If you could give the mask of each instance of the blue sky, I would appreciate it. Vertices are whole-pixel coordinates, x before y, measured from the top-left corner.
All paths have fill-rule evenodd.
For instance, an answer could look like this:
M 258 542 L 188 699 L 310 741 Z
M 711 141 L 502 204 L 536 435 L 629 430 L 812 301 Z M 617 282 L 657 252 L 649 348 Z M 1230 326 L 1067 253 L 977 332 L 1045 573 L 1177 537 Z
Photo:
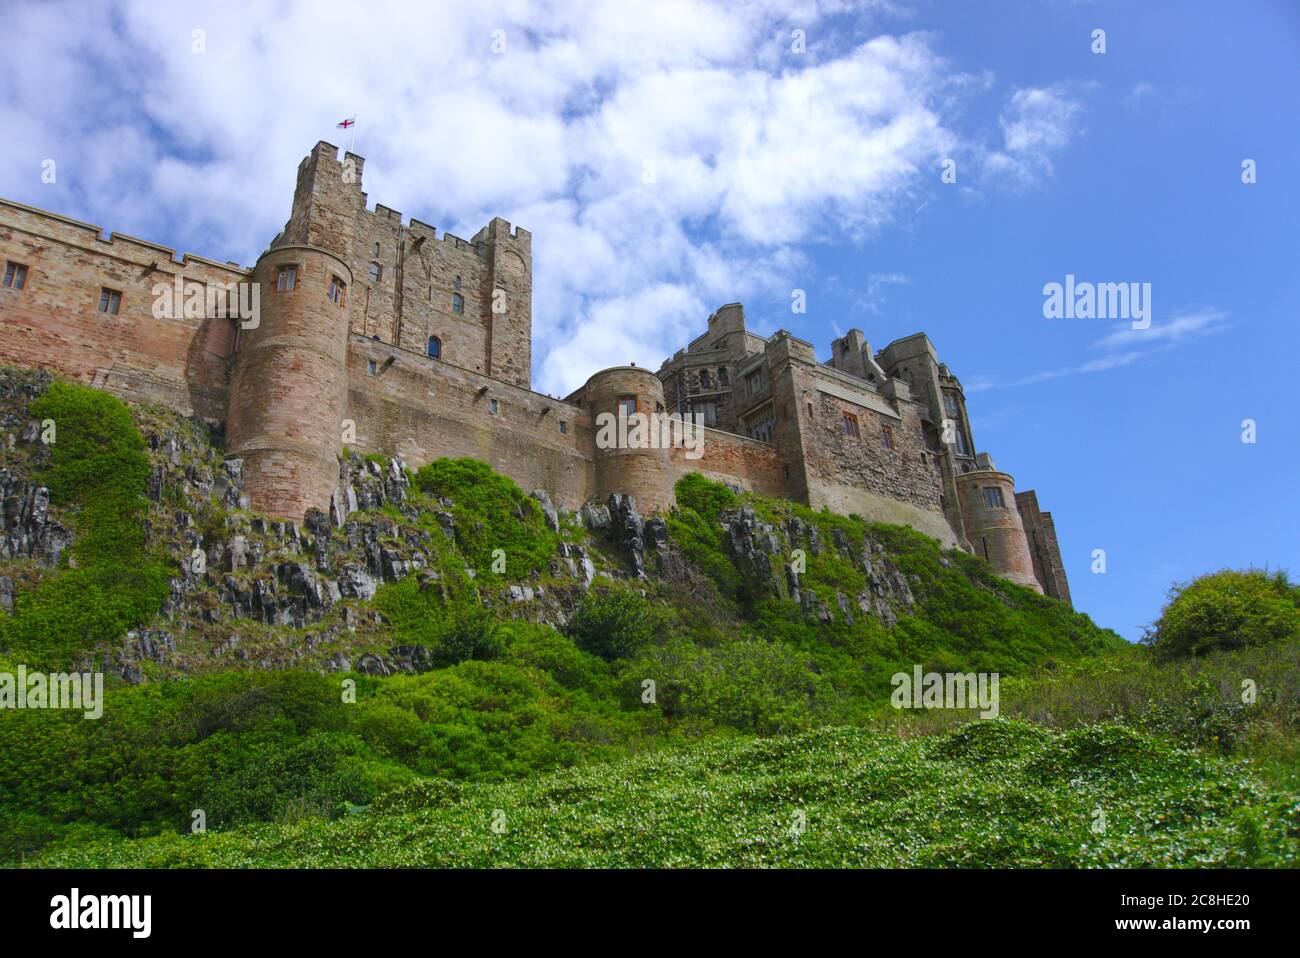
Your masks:
M 213 258 L 251 263 L 287 218 L 296 164 L 318 139 L 349 145 L 334 123 L 354 113 L 369 198 L 465 237 L 497 214 L 534 232 L 534 384 L 562 395 L 602 366 L 633 361 L 652 367 L 700 331 L 713 307 L 738 299 L 759 332 L 786 327 L 827 353 L 831 338 L 856 325 L 876 347 L 923 329 L 965 385 L 977 443 L 1054 513 L 1076 606 L 1131 639 L 1155 618 L 1169 584 L 1224 566 L 1265 565 L 1295 569 L 1300 529 L 1291 489 L 1298 462 L 1294 380 L 1298 289 L 1300 5 L 1290 2 L 905 2 L 626 2 L 386 4 L 296 3 L 140 3 L 17 3 L 6 9 L 6 56 L 0 63 L 0 194 Z M 1152 327 L 1139 332 L 1120 319 L 1044 319 L 1042 287 L 1070 274 L 1082 281 L 1151 283 Z M 1240 182 L 1245 158 L 1257 161 L 1257 184 Z M 806 291 L 808 312 L 791 313 L 792 290 Z M 1105 549 L 1107 573 L 1091 573 L 1092 550 Z M 1241 443 L 1245 418 L 1257 421 L 1258 442 Z M 956 183 L 940 182 L 943 160 L 955 161 Z M 1094 29 L 1106 31 L 1106 53 L 1092 53 Z M 47 159 L 57 163 L 53 184 L 39 175 Z

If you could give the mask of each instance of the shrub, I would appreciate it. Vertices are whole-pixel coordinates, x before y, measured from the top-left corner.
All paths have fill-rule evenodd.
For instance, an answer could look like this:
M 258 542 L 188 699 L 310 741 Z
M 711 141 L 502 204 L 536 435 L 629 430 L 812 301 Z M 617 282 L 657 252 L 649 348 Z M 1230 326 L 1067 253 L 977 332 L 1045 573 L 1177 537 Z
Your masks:
M 641 593 L 627 589 L 599 586 L 588 591 L 576 608 L 566 628 L 566 632 L 580 648 L 607 660 L 630 657 L 648 643 L 660 624 L 660 617 Z
M 149 468 L 144 442 L 124 402 L 103 392 L 67 382 L 56 382 L 28 406 L 34 418 L 55 420 L 56 431 L 48 462 L 39 476 L 55 503 L 71 507 L 70 523 L 76 535 L 69 552 L 73 567 L 61 570 L 18 597 L 13 615 L 0 619 L 0 644 L 13 656 L 33 665 L 60 667 L 98 644 L 112 642 L 156 612 L 166 597 L 167 568 L 147 550 L 144 530 L 145 492 Z
M 559 541 L 558 535 L 547 527 L 539 503 L 524 494 L 512 480 L 495 472 L 486 463 L 476 460 L 443 458 L 425 465 L 414 476 L 415 485 L 425 494 L 452 499 L 454 506 L 456 544 L 470 564 L 481 574 L 492 573 L 494 549 L 504 549 L 507 576 L 517 579 L 546 569 Z
M 1175 585 L 1169 592 L 1169 600 L 1147 641 L 1158 658 L 1165 659 L 1204 655 L 1212 651 L 1238 649 L 1272 642 L 1300 634 L 1300 587 L 1290 584 L 1285 573 L 1251 569 L 1246 571 L 1224 570 L 1197 578 L 1189 583 Z

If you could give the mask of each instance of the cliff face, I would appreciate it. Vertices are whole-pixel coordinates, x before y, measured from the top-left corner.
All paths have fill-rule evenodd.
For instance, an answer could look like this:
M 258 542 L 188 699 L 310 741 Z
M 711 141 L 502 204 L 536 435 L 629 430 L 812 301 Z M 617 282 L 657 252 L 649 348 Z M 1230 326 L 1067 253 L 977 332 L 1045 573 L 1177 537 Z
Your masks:
M 683 507 L 666 517 L 643 518 L 633 497 L 615 494 L 573 512 L 555 506 L 545 489 L 526 495 L 482 465 L 460 460 L 412 474 L 400 460 L 344 453 L 328 511 L 310 509 L 302 523 L 269 519 L 248 509 L 244 461 L 222 456 L 220 435 L 200 420 L 153 406 L 133 406 L 130 414 L 148 460 L 143 526 L 147 552 L 165 568 L 165 597 L 157 610 L 117 639 L 81 648 L 77 660 L 133 682 L 232 668 L 302 668 L 383 675 L 434 669 L 440 660 L 420 643 L 398 641 L 387 590 L 413 589 L 452 619 L 477 609 L 498 620 L 526 620 L 563 630 L 592 584 L 623 583 L 679 616 L 701 613 L 716 627 L 735 636 L 772 616 L 795 623 L 803 635 L 832 645 L 864 637 L 903 653 L 895 629 L 931 615 L 937 579 L 956 575 L 959 586 L 1009 609 L 1028 601 L 971 558 L 916 535 L 901 540 L 887 527 L 732 491 L 696 476 L 686 482 Z M 79 532 L 78 507 L 54 505 L 40 479 L 52 455 L 28 409 L 51 385 L 46 374 L 0 371 L 0 490 L 4 496 L 4 527 L 0 542 L 0 607 L 21 610 L 25 593 L 60 575 Z

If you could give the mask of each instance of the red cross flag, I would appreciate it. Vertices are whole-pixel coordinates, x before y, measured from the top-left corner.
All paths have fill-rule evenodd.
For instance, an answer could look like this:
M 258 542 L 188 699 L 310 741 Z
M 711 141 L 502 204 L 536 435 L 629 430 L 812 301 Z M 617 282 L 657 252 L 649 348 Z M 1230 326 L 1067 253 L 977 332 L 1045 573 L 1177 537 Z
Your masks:
M 336 127 L 345 129 L 349 128 L 355 124 L 355 117 L 351 117 L 343 120 L 338 123 Z

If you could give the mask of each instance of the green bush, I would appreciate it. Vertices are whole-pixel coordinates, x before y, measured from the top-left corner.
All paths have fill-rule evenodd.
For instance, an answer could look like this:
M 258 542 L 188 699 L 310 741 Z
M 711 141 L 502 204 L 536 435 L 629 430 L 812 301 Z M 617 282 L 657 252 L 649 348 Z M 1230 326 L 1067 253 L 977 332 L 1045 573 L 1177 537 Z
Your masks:
M 13 615 L 0 618 L 0 648 L 31 666 L 58 668 L 100 644 L 113 642 L 158 611 L 167 594 L 167 567 L 145 547 L 144 518 L 147 505 L 144 495 L 150 467 L 144 442 L 125 403 L 101 391 L 66 382 L 56 382 L 29 405 L 29 414 L 38 419 L 53 419 L 56 429 L 48 460 L 37 479 L 49 488 L 52 501 L 70 508 L 70 524 L 76 536 L 69 550 L 70 566 L 43 578 L 35 587 L 18 594 Z
M 456 545 L 472 567 L 481 575 L 493 575 L 494 550 L 501 549 L 505 555 L 505 576 L 516 579 L 523 578 L 536 571 L 546 570 L 559 542 L 558 534 L 547 527 L 539 504 L 521 491 L 512 480 L 495 472 L 486 463 L 476 460 L 443 458 L 430 463 L 418 470 L 414 478 L 415 485 L 426 495 L 449 498 L 453 503 Z
M 632 656 L 649 642 L 662 622 L 662 618 L 641 593 L 629 589 L 607 586 L 597 586 L 589 590 L 577 606 L 566 627 L 566 632 L 580 648 L 608 661 Z
M 1247 571 L 1222 570 L 1173 587 L 1169 593 L 1169 600 L 1147 640 L 1158 658 L 1167 659 L 1204 655 L 1212 651 L 1239 649 L 1300 635 L 1300 586 L 1292 586 L 1283 570 L 1270 574 L 1265 571 L 1252 569 Z

